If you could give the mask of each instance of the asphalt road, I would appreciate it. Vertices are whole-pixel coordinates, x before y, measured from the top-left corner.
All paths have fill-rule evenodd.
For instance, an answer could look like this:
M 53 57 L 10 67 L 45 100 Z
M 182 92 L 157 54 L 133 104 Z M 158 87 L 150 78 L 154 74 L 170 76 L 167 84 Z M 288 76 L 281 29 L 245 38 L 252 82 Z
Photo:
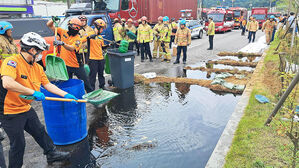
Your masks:
M 143 63 L 140 62 L 140 56 L 136 56 L 135 63 L 135 73 L 155 72 L 160 75 L 166 75 L 170 76 L 173 75 L 169 72 L 175 71 L 179 69 L 182 70 L 184 66 L 200 63 L 201 62 L 210 60 L 217 59 L 216 54 L 221 51 L 229 51 L 236 52 L 248 44 L 247 36 L 241 36 L 241 30 L 234 30 L 231 32 L 227 32 L 223 34 L 216 34 L 214 41 L 214 51 L 208 51 L 207 49 L 209 46 L 208 41 L 208 37 L 204 35 L 203 39 L 193 39 L 191 44 L 188 49 L 187 64 L 185 65 L 184 64 L 174 65 L 175 57 L 173 57 L 171 63 L 162 62 L 158 59 L 153 62 L 149 62 L 149 60 L 147 60 Z M 26 146 L 24 160 L 24 167 L 33 168 L 54 167 L 56 166 L 48 166 L 44 155 L 42 150 L 34 140 L 33 138 L 26 133 Z M 34 102 L 33 105 L 34 108 L 37 112 L 41 121 L 44 125 L 44 119 L 42 107 L 40 103 Z M 7 156 L 8 156 L 9 146 L 8 137 L 2 143 L 4 147 L 4 151 L 7 163 L 8 163 Z M 258 31 L 256 39 L 257 39 L 263 35 L 262 31 Z M 90 110 L 87 110 L 87 114 Z

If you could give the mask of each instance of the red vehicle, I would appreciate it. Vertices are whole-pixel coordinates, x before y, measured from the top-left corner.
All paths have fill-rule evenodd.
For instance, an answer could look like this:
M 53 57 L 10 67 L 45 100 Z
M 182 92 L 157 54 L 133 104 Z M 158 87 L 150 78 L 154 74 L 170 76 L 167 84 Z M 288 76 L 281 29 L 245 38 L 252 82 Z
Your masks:
M 213 9 L 208 12 L 208 18 L 212 17 L 215 24 L 215 31 L 218 32 L 222 32 L 231 31 L 234 27 L 234 22 L 233 17 L 234 15 L 232 10 L 224 9 Z M 206 26 L 205 28 L 207 31 L 208 27 L 208 22 L 206 22 Z
M 208 15 L 208 12 L 212 9 L 206 8 L 198 8 L 197 12 L 198 10 L 198 15 L 202 18 L 199 18 L 205 21 L 208 20 L 207 13 Z
M 259 23 L 259 28 L 261 29 L 263 24 L 267 19 L 268 12 L 268 8 L 253 8 L 252 11 L 252 16 L 256 18 L 256 21 L 260 22 Z
M 233 7 L 229 9 L 232 10 L 234 13 L 234 28 L 241 28 L 241 23 L 243 19 L 247 20 L 247 14 L 248 12 L 246 8 L 237 7 Z
M 179 11 L 184 9 L 188 9 L 192 10 L 192 17 L 197 19 L 197 0 L 183 0 L 185 1 L 179 0 L 111 0 L 107 1 L 99 0 L 92 0 L 92 9 L 93 13 L 99 13 L 108 12 L 111 18 L 111 19 L 118 18 L 127 18 L 125 19 L 132 18 L 135 22 L 143 16 L 147 16 L 148 20 L 151 24 L 156 23 L 159 16 L 167 16 L 170 18 L 176 18 L 177 20 L 181 17 L 181 13 Z

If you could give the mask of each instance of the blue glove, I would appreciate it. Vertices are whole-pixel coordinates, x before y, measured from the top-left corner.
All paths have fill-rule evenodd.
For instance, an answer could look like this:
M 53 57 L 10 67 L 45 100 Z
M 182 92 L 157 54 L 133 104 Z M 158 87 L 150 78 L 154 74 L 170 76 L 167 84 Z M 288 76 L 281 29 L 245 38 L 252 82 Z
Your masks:
M 38 91 L 35 91 L 33 95 L 31 96 L 34 96 L 36 101 L 41 101 L 45 100 L 45 95 L 42 93 Z
M 65 95 L 64 98 L 71 99 L 78 100 L 75 96 L 68 93 L 68 94 Z M 77 105 L 77 102 L 76 101 L 72 101 L 72 103 L 76 103 Z
M 54 47 L 55 46 L 59 46 L 59 45 L 63 46 L 65 43 L 63 41 L 55 40 L 53 42 Z

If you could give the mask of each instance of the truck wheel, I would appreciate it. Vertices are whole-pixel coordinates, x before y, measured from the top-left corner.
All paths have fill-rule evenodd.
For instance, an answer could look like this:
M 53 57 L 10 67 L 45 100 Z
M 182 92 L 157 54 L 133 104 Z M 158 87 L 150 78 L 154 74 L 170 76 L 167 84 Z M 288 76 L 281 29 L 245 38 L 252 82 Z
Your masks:
M 203 35 L 203 31 L 200 31 L 199 34 L 198 38 L 201 39 L 202 39 Z

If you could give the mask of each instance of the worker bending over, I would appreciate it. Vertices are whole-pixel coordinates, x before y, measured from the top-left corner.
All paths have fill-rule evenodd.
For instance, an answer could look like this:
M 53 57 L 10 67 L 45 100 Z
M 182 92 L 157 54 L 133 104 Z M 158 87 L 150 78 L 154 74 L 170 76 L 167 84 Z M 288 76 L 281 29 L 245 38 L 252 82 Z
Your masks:
M 54 85 L 50 83 L 46 76 L 42 67 L 36 63 L 37 59 L 44 50 L 48 50 L 49 46 L 41 36 L 33 32 L 29 32 L 22 37 L 20 42 L 21 48 L 20 54 L 7 58 L 4 61 L 1 68 L 0 93 L 2 95 L 0 98 L 0 120 L 5 131 L 8 136 L 10 142 L 9 161 L 9 168 L 21 168 L 23 164 L 23 158 L 25 147 L 25 143 L 24 130 L 32 136 L 38 144 L 42 147 L 47 158 L 47 162 L 50 163 L 63 160 L 69 158 L 69 153 L 57 151 L 51 139 L 46 132 L 44 127 L 39 120 L 35 110 L 30 106 L 31 100 L 25 100 L 19 97 L 22 95 L 33 95 L 37 101 L 41 101 L 45 100 L 45 96 L 40 90 L 41 85 L 50 92 L 65 98 L 73 99 L 77 100 L 77 98 L 58 88 Z
M 94 23 L 95 27 L 94 32 L 89 33 L 87 39 L 89 42 L 87 43 L 91 46 L 88 47 L 89 49 L 90 56 L 89 61 L 90 70 L 90 74 L 89 76 L 91 85 L 93 90 L 95 90 L 96 76 L 98 74 L 99 88 L 104 89 L 105 85 L 104 70 L 105 66 L 105 62 L 103 54 L 103 49 L 111 45 L 106 46 L 104 43 L 103 37 L 100 35 L 106 27 L 106 25 L 105 21 L 101 19 L 97 19 Z
M 127 21 L 127 25 L 125 27 L 125 32 L 128 32 L 129 31 L 133 33 L 134 34 L 136 34 L 136 29 L 134 25 L 133 26 L 133 21 L 132 19 L 128 19 Z M 126 33 L 125 38 L 129 43 L 129 47 L 128 48 L 129 50 L 133 50 L 134 48 L 135 43 L 135 39 L 133 39 L 129 38 L 129 37 Z
M 267 45 L 270 45 L 271 39 L 272 41 L 272 36 L 276 23 L 274 20 L 275 18 L 276 17 L 272 15 L 269 20 L 268 20 L 264 23 L 262 27 L 262 31 L 264 31 L 266 36 L 266 41 Z
M 137 36 L 137 41 L 140 45 L 141 51 L 141 62 L 144 62 L 145 56 L 148 55 L 151 63 L 152 61 L 153 63 L 150 47 L 150 42 L 154 41 L 153 40 L 153 36 L 152 29 L 147 23 L 147 17 L 143 16 L 141 19 L 142 23 L 140 26 L 139 24 Z
M 163 51 L 161 45 L 161 40 L 163 28 L 164 26 L 163 21 L 163 17 L 161 16 L 159 17 L 158 18 L 158 23 L 154 26 L 153 30 L 154 38 L 154 45 L 153 54 L 153 58 L 157 58 L 158 52 L 159 49 L 159 58 L 163 57 L 162 56 Z
M 12 31 L 13 27 L 11 23 L 4 21 L 0 21 L 0 67 L 3 60 L 8 57 L 18 54 L 18 50 L 16 45 L 12 36 Z
M 191 43 L 191 31 L 186 26 L 186 22 L 184 19 L 180 21 L 180 28 L 177 30 L 174 43 L 178 46 L 177 49 L 177 58 L 174 64 L 179 64 L 180 62 L 180 58 L 181 52 L 183 49 L 183 63 L 186 64 L 187 56 L 187 45 L 188 47 Z
M 163 51 L 163 55 L 162 62 L 165 61 L 168 63 L 171 61 L 171 55 L 169 47 L 169 44 L 171 40 L 171 35 L 172 31 L 170 26 L 169 24 L 169 20 L 168 16 L 165 16 L 163 19 L 164 26 L 163 27 L 162 31 L 163 35 L 162 33 L 161 46 Z
M 123 40 L 123 28 L 121 24 L 119 19 L 117 17 L 116 19 L 115 17 L 114 22 L 113 32 L 114 38 L 115 43 L 116 41 L 115 48 L 116 48 L 120 47 L 116 44 L 118 44 L 122 41 L 120 40 Z
M 67 69 L 69 78 L 71 79 L 75 73 L 76 77 L 77 75 L 77 78 L 84 81 L 84 86 L 87 93 L 91 92 L 93 90 L 91 86 L 88 78 L 85 72 L 84 67 L 82 54 L 79 53 L 79 49 L 81 48 L 82 44 L 82 40 L 79 34 L 79 30 L 80 30 L 82 25 L 81 21 L 77 18 L 73 18 L 69 20 L 68 25 L 68 30 L 65 30 L 61 28 L 57 28 L 57 32 L 60 37 L 61 41 L 54 41 L 54 45 L 58 46 L 62 46 L 61 49 L 60 56 L 65 62 Z M 51 19 L 50 21 L 48 21 L 47 25 L 51 30 L 55 31 L 55 28 Z M 59 19 L 56 17 L 54 17 L 54 19 Z

